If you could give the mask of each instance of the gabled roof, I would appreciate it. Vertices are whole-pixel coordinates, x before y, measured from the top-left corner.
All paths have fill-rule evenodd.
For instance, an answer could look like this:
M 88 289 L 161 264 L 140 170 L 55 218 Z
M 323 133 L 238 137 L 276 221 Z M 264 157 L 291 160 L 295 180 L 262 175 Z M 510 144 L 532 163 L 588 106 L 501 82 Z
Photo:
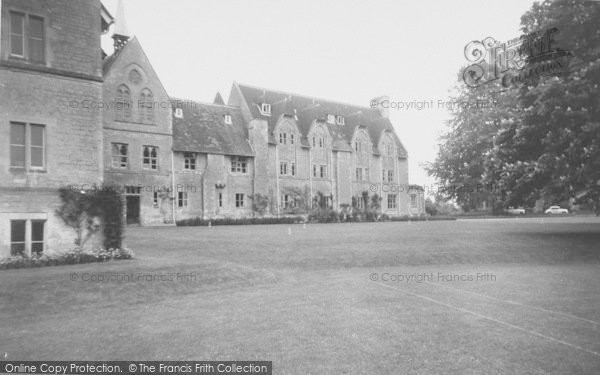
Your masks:
M 101 30 L 103 34 L 107 32 L 110 26 L 114 23 L 115 19 L 101 2 Z
M 313 123 L 318 120 L 327 127 L 332 137 L 334 150 L 351 151 L 351 141 L 357 127 L 365 127 L 373 143 L 373 153 L 379 153 L 377 146 L 384 131 L 391 131 L 397 146 L 399 156 L 403 157 L 407 156 L 406 150 L 395 133 L 393 126 L 389 120 L 381 115 L 379 111 L 373 108 L 342 103 L 311 97 L 256 87 L 244 84 L 234 83 L 247 104 L 254 119 L 263 119 L 268 122 L 269 130 L 269 139 L 273 141 L 273 133 L 276 125 L 282 115 L 286 115 L 295 118 L 299 130 L 302 136 L 302 145 L 308 145 L 307 138 Z M 326 122 L 328 114 L 344 116 L 345 125 L 330 124 Z M 259 109 L 261 103 L 271 103 L 271 116 L 263 115 Z
M 225 105 L 225 103 L 220 93 L 221 92 L 217 92 L 215 97 L 213 101 L 213 104 L 221 105 Z
M 129 42 L 133 40 L 132 39 L 131 37 L 128 42 L 121 48 L 119 49 L 114 51 L 111 55 L 106 57 L 102 62 L 103 66 L 103 77 L 107 74 L 114 63 L 123 52 L 124 50 L 128 48 L 130 44 Z
M 239 108 L 172 98 L 171 100 L 173 109 L 182 108 L 182 118 L 173 115 L 173 151 L 245 156 L 253 156 L 254 154 L 249 142 L 247 128 Z M 224 115 L 230 115 L 232 119 L 232 124 L 225 124 Z

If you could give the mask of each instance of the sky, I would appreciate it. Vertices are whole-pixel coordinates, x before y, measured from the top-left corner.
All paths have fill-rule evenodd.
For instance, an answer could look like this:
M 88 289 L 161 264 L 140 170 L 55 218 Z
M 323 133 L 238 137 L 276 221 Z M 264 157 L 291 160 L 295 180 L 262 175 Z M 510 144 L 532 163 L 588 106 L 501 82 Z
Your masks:
M 219 91 L 227 101 L 233 81 L 261 87 L 369 107 L 370 100 L 381 95 L 390 96 L 390 103 L 402 108 L 390 109 L 390 117 L 398 135 L 409 153 L 409 183 L 423 185 L 432 184 L 436 181 L 427 175 L 422 165 L 435 159 L 439 137 L 446 128 L 448 97 L 453 87 L 458 84 L 458 71 L 466 62 L 463 49 L 468 42 L 491 36 L 502 41 L 519 37 L 520 16 L 531 7 L 533 1 L 525 0 L 404 1 L 304 0 L 286 1 L 270 0 L 123 0 L 128 32 L 138 38 L 169 95 L 180 98 L 210 102 Z M 112 52 L 112 29 L 103 38 L 103 47 L 107 53 Z M 103 0 L 105 6 L 115 17 L 118 0 Z

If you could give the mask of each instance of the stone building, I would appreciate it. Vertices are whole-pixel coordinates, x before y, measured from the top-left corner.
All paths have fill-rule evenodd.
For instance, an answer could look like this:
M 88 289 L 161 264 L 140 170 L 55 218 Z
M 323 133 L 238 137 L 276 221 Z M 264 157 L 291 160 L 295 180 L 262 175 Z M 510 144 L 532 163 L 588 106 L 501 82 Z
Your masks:
M 0 257 L 16 254 L 28 255 L 55 249 L 72 247 L 75 235 L 72 229 L 66 228 L 54 214 L 59 202 L 57 190 L 60 186 L 88 183 L 102 183 L 102 113 L 85 108 L 85 103 L 99 102 L 102 98 L 102 67 L 100 37 L 113 20 L 98 0 L 81 1 L 61 0 L 1 0 L 0 5 L 0 139 L 3 143 L 0 149 Z
M 364 206 L 364 195 L 380 197 L 381 211 L 391 216 L 423 214 L 422 193 L 408 186 L 407 152 L 397 135 L 379 98 L 372 102 L 374 108 L 353 105 L 234 83 L 226 105 L 219 93 L 212 104 L 172 98 L 166 91 L 137 38 L 128 36 L 122 1 L 114 19 L 98 0 L 0 0 L 0 140 L 6 143 L 0 149 L 0 257 L 67 249 L 74 246 L 75 232 L 64 226 L 54 213 L 59 204 L 58 188 L 69 186 L 79 190 L 103 183 L 124 192 L 123 213 L 127 223 L 139 225 L 173 224 L 177 219 L 252 216 L 258 211 L 272 216 L 305 212 L 317 203 L 339 210 L 353 205 Z M 101 47 L 101 35 L 108 33 L 112 29 L 113 47 L 108 55 Z M 91 242 L 97 246 L 102 239 L 96 236 Z
M 103 150 L 104 180 L 105 184 L 123 191 L 126 222 L 130 224 L 152 225 L 168 223 L 173 223 L 173 206 L 169 192 L 172 186 L 172 120 L 170 99 L 137 39 L 128 37 L 126 31 L 122 29 L 116 31 L 113 36 L 115 49 L 112 55 L 103 60 L 103 104 Z
M 255 193 L 269 196 L 275 202 L 277 214 L 292 212 L 304 195 L 308 196 L 309 206 L 317 195 L 325 197 L 329 206 L 338 210 L 354 203 L 360 207 L 365 203 L 362 198 L 365 193 L 371 196 L 379 195 L 382 212 L 394 216 L 411 214 L 408 208 L 408 163 L 406 150 L 396 134 L 385 109 L 380 105 L 385 97 L 374 100 L 373 107 L 364 107 L 234 83 L 229 98 L 229 105 L 240 109 L 248 128 L 250 142 L 255 152 Z

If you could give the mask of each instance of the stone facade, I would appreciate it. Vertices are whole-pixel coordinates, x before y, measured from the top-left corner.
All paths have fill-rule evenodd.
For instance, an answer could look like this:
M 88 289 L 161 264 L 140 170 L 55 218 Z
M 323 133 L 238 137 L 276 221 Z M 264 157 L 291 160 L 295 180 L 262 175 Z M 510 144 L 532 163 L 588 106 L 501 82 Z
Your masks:
M 73 2 L 68 0 L 1 0 L 0 71 L 0 140 L 6 142 L 0 149 L 0 257 L 11 255 L 11 244 L 15 251 L 29 254 L 42 246 L 44 251 L 73 247 L 75 236 L 73 230 L 65 227 L 54 214 L 58 201 L 57 189 L 62 186 L 102 182 L 102 137 L 101 114 L 84 108 L 81 103 L 100 101 L 102 96 L 102 68 L 100 55 L 101 11 L 100 1 Z M 21 32 L 23 37 L 8 38 L 12 28 Z M 35 244 L 41 235 L 43 244 Z
M 168 192 L 173 183 L 172 168 L 172 120 L 170 99 L 136 38 L 131 38 L 111 56 L 104 61 L 103 99 L 101 107 L 103 123 L 103 159 L 105 184 L 118 188 L 125 193 L 125 214 L 127 224 L 153 225 L 173 223 L 173 203 Z
M 295 214 L 309 210 L 316 197 L 322 197 L 333 209 L 341 209 L 359 201 L 365 192 L 370 196 L 379 195 L 382 212 L 391 215 L 415 215 L 423 213 L 422 194 L 408 187 L 407 153 L 383 109 L 356 106 L 234 83 L 226 105 L 219 94 L 214 103 L 201 103 L 169 97 L 137 39 L 127 37 L 125 27 L 115 27 L 115 51 L 109 56 L 101 50 L 100 39 L 114 21 L 99 0 L 0 0 L 0 138 L 6 142 L 0 149 L 0 258 L 15 253 L 49 252 L 74 246 L 75 232 L 64 226 L 54 213 L 59 204 L 58 188 L 68 186 L 78 189 L 104 184 L 124 192 L 123 213 L 129 225 L 173 225 L 177 219 L 252 216 L 260 202 L 267 202 L 266 213 L 273 215 Z M 98 245 L 102 240 L 98 235 L 91 243 Z

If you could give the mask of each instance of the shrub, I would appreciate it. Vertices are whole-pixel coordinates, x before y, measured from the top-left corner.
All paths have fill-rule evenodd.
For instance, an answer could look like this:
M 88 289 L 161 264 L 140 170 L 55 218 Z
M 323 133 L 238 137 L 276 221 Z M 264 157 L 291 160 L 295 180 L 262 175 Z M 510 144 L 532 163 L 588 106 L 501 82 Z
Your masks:
M 301 216 L 287 216 L 285 217 L 267 217 L 245 218 L 221 218 L 205 220 L 199 217 L 180 220 L 176 222 L 176 226 L 208 226 L 210 222 L 211 226 L 224 225 L 243 225 L 288 224 L 295 224 L 305 222 L 305 219 Z
M 92 249 L 91 250 L 79 248 L 75 248 L 62 252 L 38 255 L 33 255 L 32 257 L 20 256 L 13 256 L 5 258 L 0 258 L 0 270 L 7 269 L 25 268 L 64 265 L 68 265 L 85 263 L 104 262 L 112 260 L 122 260 L 131 259 L 135 256 L 132 251 L 126 248 Z
M 394 217 L 390 217 L 389 220 L 394 222 L 407 221 L 432 221 L 455 220 L 458 218 L 451 216 L 410 216 L 404 215 L 406 216 Z
M 104 232 L 104 246 L 107 248 L 119 248 L 122 246 L 123 230 L 123 218 L 122 211 L 123 207 L 121 193 L 115 189 L 104 187 L 93 186 L 91 189 L 83 191 L 74 190 L 70 188 L 63 188 L 59 189 L 59 193 L 62 203 L 60 207 L 55 211 L 56 215 L 61 218 L 66 225 L 74 229 L 76 236 L 75 245 L 78 247 L 83 247 L 86 241 L 99 231 L 100 227 L 98 220 L 103 224 Z

